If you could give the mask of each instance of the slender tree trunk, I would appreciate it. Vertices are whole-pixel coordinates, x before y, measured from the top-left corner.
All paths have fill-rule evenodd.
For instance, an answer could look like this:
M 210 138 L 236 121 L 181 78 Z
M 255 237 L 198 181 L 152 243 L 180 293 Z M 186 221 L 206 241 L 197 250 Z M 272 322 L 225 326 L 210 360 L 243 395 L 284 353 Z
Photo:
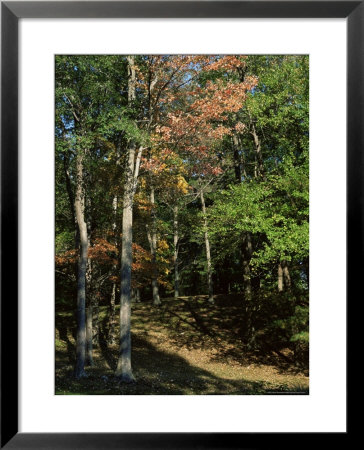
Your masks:
M 205 202 L 204 199 L 203 190 L 201 189 L 200 193 L 200 197 L 202 206 L 202 210 L 204 219 L 204 236 L 206 253 L 207 267 L 208 294 L 209 299 L 208 297 L 210 303 L 214 303 L 213 292 L 212 269 L 211 258 L 209 238 L 208 236 L 207 221 Z
M 243 276 L 244 286 L 245 298 L 247 302 L 250 302 L 252 298 L 252 287 L 251 280 L 250 261 L 252 254 L 252 249 L 251 232 L 245 232 L 243 238 L 243 246 L 242 250 L 243 262 Z
M 252 131 L 251 132 L 254 140 L 256 156 L 256 176 L 259 177 L 264 177 L 264 167 L 262 154 L 261 147 L 261 142 L 258 135 L 256 131 L 255 125 L 253 123 L 252 127 Z
M 85 197 L 84 190 L 83 167 L 83 162 L 84 154 L 80 148 L 77 153 L 76 168 L 76 181 L 75 212 L 79 230 L 80 242 L 80 249 L 78 265 L 77 286 L 77 322 L 76 345 L 76 361 L 74 374 L 77 379 L 83 377 L 85 373 L 84 369 L 85 365 L 86 343 L 86 315 L 85 311 L 86 303 L 86 272 L 87 262 L 88 244 L 87 227 L 85 219 Z
M 141 299 L 140 301 L 140 290 L 137 286 L 136 288 L 132 289 L 132 301 L 136 303 L 140 303 Z
M 69 170 L 69 162 L 68 155 L 66 159 L 66 154 L 64 154 L 63 161 L 63 165 L 65 178 L 66 182 L 66 186 L 69 202 L 71 215 L 72 219 L 72 223 L 74 224 L 75 234 L 75 248 L 78 249 L 80 245 L 79 229 L 75 213 L 75 201 L 72 189 L 71 180 Z
M 108 343 L 111 344 L 115 343 L 115 317 L 116 295 L 116 283 L 117 282 L 113 281 L 111 294 L 110 301 L 110 309 L 108 333 Z M 116 223 L 117 207 L 118 199 L 117 195 L 114 195 L 112 206 L 113 208 L 113 222 L 112 227 L 114 235 L 114 244 L 116 249 L 118 245 L 118 241 L 116 231 L 117 227 Z M 117 267 L 116 263 L 113 266 L 113 273 L 116 273 Z
M 279 262 L 278 265 L 278 292 L 283 292 L 283 270 L 281 262 Z
M 284 260 L 282 262 L 283 274 L 284 284 L 287 291 L 288 289 L 288 292 L 291 288 L 291 279 L 287 262 L 288 261 Z
M 150 239 L 150 244 L 152 259 L 152 265 L 153 269 L 152 276 L 152 286 L 153 300 L 153 304 L 157 306 L 161 304 L 159 293 L 158 278 L 157 255 L 157 237 L 156 224 L 155 201 L 155 195 L 154 188 L 155 187 L 151 186 L 150 199 L 152 207 L 151 214 L 152 223 L 150 236 L 149 241 Z
M 132 258 L 132 235 L 133 213 L 133 201 L 135 192 L 141 154 L 141 150 L 139 149 L 136 163 L 134 168 L 136 147 L 134 142 L 131 142 L 128 151 L 125 175 L 123 202 L 122 235 L 121 270 L 120 301 L 120 340 L 118 361 L 115 374 L 122 382 L 133 382 L 135 379 L 132 372 L 131 363 L 131 280 Z M 129 71 L 128 92 L 128 98 L 129 106 L 135 99 L 135 85 L 136 77 L 134 65 L 134 56 L 128 56 Z
M 122 232 L 121 272 L 120 303 L 120 340 L 119 357 L 116 372 L 116 376 L 123 381 L 128 382 L 134 381 L 131 366 L 131 331 L 130 327 L 131 311 L 131 278 L 132 256 L 132 234 L 133 212 L 133 177 L 135 150 L 135 146 L 133 144 L 129 150 L 127 167 L 125 176 L 126 178 L 124 190 L 123 205 Z
M 234 166 L 235 176 L 237 183 L 241 183 L 242 182 L 242 178 L 241 163 L 239 152 L 239 140 L 238 136 L 235 132 L 232 137 L 233 141 L 233 150 Z
M 113 283 L 111 295 L 110 300 L 110 308 L 108 336 L 108 343 L 110 344 L 114 344 L 115 342 L 115 318 L 116 312 L 115 308 L 116 304 L 116 283 Z
M 173 239 L 174 245 L 174 254 L 173 258 L 174 266 L 174 297 L 176 300 L 179 296 L 179 274 L 178 263 L 179 265 L 178 256 L 178 243 L 179 239 L 178 216 L 178 207 L 176 204 L 173 208 L 173 228 L 174 236 L 173 234 L 174 241 Z
M 243 270 L 244 292 L 246 308 L 246 333 L 247 343 L 248 349 L 252 349 L 255 344 L 255 331 L 253 323 L 253 315 L 252 292 L 252 284 L 251 277 L 250 262 L 252 254 L 252 247 L 251 232 L 245 232 L 243 238 L 243 246 L 242 250 L 243 262 Z
M 92 308 L 93 312 L 92 321 L 93 326 L 92 333 L 92 341 L 94 346 L 99 346 L 99 327 L 100 329 L 99 322 L 99 286 L 97 286 L 97 292 L 94 292 L 94 294 L 92 298 Z
M 89 259 L 87 263 L 86 276 L 87 296 L 86 323 L 86 365 L 93 366 L 93 295 L 94 295 L 92 287 L 92 264 Z
M 87 308 L 86 325 L 87 347 L 87 352 L 86 365 L 91 366 L 93 366 L 93 307 L 91 303 L 92 302 L 90 302 Z

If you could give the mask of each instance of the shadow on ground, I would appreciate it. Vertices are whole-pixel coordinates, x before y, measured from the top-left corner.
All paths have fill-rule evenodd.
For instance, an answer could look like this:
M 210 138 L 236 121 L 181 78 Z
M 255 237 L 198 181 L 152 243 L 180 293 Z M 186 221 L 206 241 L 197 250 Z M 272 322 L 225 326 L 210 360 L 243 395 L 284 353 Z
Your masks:
M 259 381 L 252 381 L 244 379 L 238 380 L 232 380 L 214 375 L 208 371 L 192 365 L 185 359 L 177 355 L 158 349 L 144 338 L 134 334 L 132 358 L 136 383 L 127 385 L 118 383 L 113 374 L 116 365 L 117 355 L 117 350 L 115 346 L 110 349 L 105 345 L 101 345 L 101 349 L 103 364 L 96 362 L 96 366 L 88 369 L 88 377 L 77 381 L 72 379 L 72 368 L 68 367 L 58 371 L 56 378 L 56 389 L 58 394 L 98 394 L 117 395 L 121 394 L 140 395 L 175 395 L 198 394 L 208 395 L 241 394 L 266 394 L 288 391 L 284 386 L 278 387 Z M 303 389 L 301 393 L 308 393 Z
M 268 348 L 263 352 L 247 352 L 244 348 L 241 339 L 239 321 L 241 307 L 230 305 L 210 305 L 201 298 L 196 303 L 181 298 L 179 302 L 166 300 L 159 308 L 147 303 L 133 305 L 132 322 L 132 364 L 137 383 L 129 385 L 119 384 L 114 377 L 118 353 L 117 345 L 107 345 L 108 327 L 108 316 L 106 312 L 100 314 L 100 326 L 99 347 L 95 348 L 94 357 L 95 366 L 87 368 L 88 377 L 77 381 L 72 378 L 75 349 L 75 322 L 72 313 L 57 314 L 56 322 L 56 394 L 107 394 L 111 395 L 128 394 L 141 394 L 178 395 L 195 394 L 212 395 L 235 394 L 308 393 L 307 381 L 302 378 L 303 372 L 292 364 L 289 354 L 276 353 Z M 245 370 L 251 364 L 255 365 L 258 369 L 255 377 Z M 202 352 L 207 362 L 203 364 L 198 359 Z M 269 365 L 269 377 L 265 371 Z M 279 377 L 275 373 L 285 375 Z M 300 371 L 301 376 L 295 377 Z

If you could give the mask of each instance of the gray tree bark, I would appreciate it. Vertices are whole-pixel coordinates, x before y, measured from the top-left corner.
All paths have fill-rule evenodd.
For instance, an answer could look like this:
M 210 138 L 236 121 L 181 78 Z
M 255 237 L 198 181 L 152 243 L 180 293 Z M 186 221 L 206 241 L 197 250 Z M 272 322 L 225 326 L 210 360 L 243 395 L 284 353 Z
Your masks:
M 278 292 L 283 292 L 283 270 L 282 265 L 279 261 L 278 266 Z
M 284 260 L 282 261 L 283 275 L 283 276 L 285 288 L 289 291 L 291 288 L 291 279 L 287 262 L 288 261 Z
M 246 310 L 246 331 L 247 345 L 248 349 L 252 349 L 255 344 L 255 330 L 253 324 L 253 313 L 252 290 L 251 273 L 250 266 L 250 262 L 253 250 L 252 243 L 251 232 L 245 232 L 243 236 L 243 246 L 242 250 L 243 262 L 242 261 L 243 269 L 244 293 L 245 298 Z
M 131 142 L 128 149 L 125 176 L 123 202 L 122 235 L 121 274 L 120 299 L 120 340 L 118 361 L 115 374 L 122 382 L 131 382 L 135 381 L 132 371 L 131 364 L 131 280 L 132 258 L 132 235 L 133 213 L 133 202 L 137 184 L 137 180 L 142 152 L 142 146 L 139 149 L 135 159 L 136 149 L 135 143 Z M 134 56 L 128 56 L 129 71 L 128 92 L 128 101 L 131 106 L 135 99 L 135 91 L 136 77 Z
M 156 257 L 157 255 L 157 234 L 156 225 L 155 202 L 155 195 L 154 188 L 155 187 L 151 186 L 150 199 L 152 207 L 151 214 L 151 229 L 147 228 L 147 233 L 152 259 L 152 284 L 153 304 L 157 306 L 161 304 L 159 293 L 158 278 L 158 270 Z
M 203 191 L 201 188 L 200 195 L 203 215 L 204 225 L 204 236 L 206 253 L 207 267 L 207 271 L 208 293 L 208 299 L 210 303 L 214 303 L 213 292 L 212 270 L 211 257 L 209 238 L 208 235 L 206 209 Z
M 133 289 L 132 290 L 132 302 L 139 303 L 140 303 L 141 299 L 140 301 L 140 290 L 139 288 L 135 288 Z
M 232 137 L 233 143 L 233 153 L 235 178 L 238 183 L 242 183 L 242 179 L 241 162 L 239 152 L 239 140 L 238 136 L 235 132 Z
M 179 239 L 178 216 L 178 207 L 176 204 L 173 208 L 173 229 L 174 254 L 173 258 L 174 266 L 174 297 L 176 300 L 179 296 L 179 274 L 178 263 L 179 265 L 178 256 L 178 247 Z
M 87 324 L 86 329 L 86 337 L 87 343 L 86 347 L 87 349 L 86 356 L 87 354 L 86 361 L 86 365 L 91 366 L 93 366 L 93 325 L 92 327 L 93 321 L 92 322 L 93 316 L 93 308 L 91 304 L 89 304 L 87 308 L 86 321 Z
M 251 232 L 245 232 L 243 236 L 243 247 L 242 251 L 243 259 L 243 276 L 244 286 L 245 298 L 247 302 L 251 301 L 252 297 L 251 273 L 250 268 L 250 261 L 252 254 L 252 247 Z
M 110 313 L 109 318 L 108 339 L 108 343 L 111 344 L 115 343 L 115 318 L 116 296 L 116 282 L 113 282 L 112 286 L 112 290 L 110 300 Z M 112 228 L 114 235 L 114 244 L 117 249 L 117 240 L 116 231 L 117 227 L 116 222 L 117 207 L 118 199 L 117 195 L 114 195 L 112 206 L 113 208 L 113 221 Z M 116 265 L 113 265 L 113 273 L 116 273 L 116 269 L 117 269 Z
M 134 193 L 133 178 L 135 150 L 135 145 L 133 144 L 129 147 L 125 179 L 123 202 L 122 235 L 121 270 L 120 303 L 120 334 L 119 357 L 116 371 L 116 375 L 121 381 L 128 382 L 134 381 L 131 365 L 131 330 L 130 326 L 131 314 L 131 278 L 132 256 L 132 234 L 133 212 L 133 199 Z
M 82 149 L 78 149 L 76 160 L 76 182 L 75 205 L 75 213 L 79 231 L 80 241 L 80 250 L 78 264 L 77 287 L 77 321 L 76 344 L 76 360 L 74 376 L 78 379 L 86 375 L 84 369 L 85 365 L 86 347 L 86 315 L 85 311 L 86 303 L 86 272 L 87 262 L 88 244 L 87 225 L 85 219 L 85 200 L 84 183 L 83 170 L 84 152 Z
M 263 177 L 264 179 L 264 166 L 261 148 L 261 142 L 258 135 L 254 124 L 252 124 L 251 133 L 253 137 L 255 146 L 256 158 L 255 177 Z

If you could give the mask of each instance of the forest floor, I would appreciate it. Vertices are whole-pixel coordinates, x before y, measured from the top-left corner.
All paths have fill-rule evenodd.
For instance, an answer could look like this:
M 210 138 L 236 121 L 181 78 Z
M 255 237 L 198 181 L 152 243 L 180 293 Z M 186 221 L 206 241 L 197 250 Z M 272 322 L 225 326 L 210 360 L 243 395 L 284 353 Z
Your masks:
M 233 319 L 239 314 L 239 307 L 234 302 L 218 301 L 213 306 L 209 305 L 204 296 L 197 297 L 182 297 L 177 300 L 164 298 L 161 307 L 156 307 L 149 303 L 133 303 L 132 308 L 132 360 L 133 372 L 137 382 L 130 384 L 119 384 L 114 377 L 118 351 L 117 344 L 111 345 L 106 344 L 108 320 L 107 308 L 100 308 L 100 344 L 94 351 L 94 366 L 86 369 L 88 376 L 79 380 L 72 379 L 75 350 L 75 329 L 74 314 L 70 312 L 56 312 L 56 350 L 55 357 L 56 375 L 55 386 L 56 394 L 67 395 L 172 394 L 267 394 L 309 394 L 309 380 L 307 371 L 293 365 L 289 349 L 281 350 L 278 355 L 273 351 L 269 354 L 247 353 L 243 350 L 240 338 Z

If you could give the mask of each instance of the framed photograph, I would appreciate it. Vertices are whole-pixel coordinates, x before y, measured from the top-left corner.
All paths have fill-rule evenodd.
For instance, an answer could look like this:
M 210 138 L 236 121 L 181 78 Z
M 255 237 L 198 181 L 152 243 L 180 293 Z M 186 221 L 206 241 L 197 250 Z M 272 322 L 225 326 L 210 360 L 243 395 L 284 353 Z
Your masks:
M 363 230 L 363 3 L 359 1 L 167 1 L 1 2 L 1 448 L 245 448 L 267 446 L 275 439 L 290 447 L 299 432 L 302 443 L 328 433 L 347 439 L 347 302 L 359 288 L 362 270 Z

